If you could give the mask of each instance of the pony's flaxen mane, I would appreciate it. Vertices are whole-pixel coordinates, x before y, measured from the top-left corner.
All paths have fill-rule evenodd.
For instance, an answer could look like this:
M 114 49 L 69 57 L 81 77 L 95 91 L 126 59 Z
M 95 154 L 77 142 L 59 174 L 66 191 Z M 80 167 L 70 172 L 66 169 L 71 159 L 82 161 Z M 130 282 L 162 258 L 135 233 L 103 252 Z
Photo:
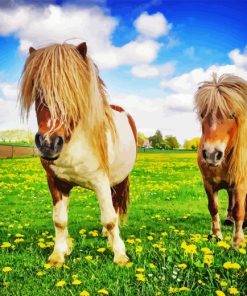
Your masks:
M 72 133 L 72 128 L 81 123 L 85 131 L 100 162 L 101 167 L 108 172 L 108 159 L 106 135 L 108 128 L 114 137 L 116 133 L 111 109 L 107 101 L 104 84 L 98 75 L 96 67 L 89 57 L 82 58 L 75 46 L 68 44 L 55 44 L 47 47 L 36 50 L 30 55 L 26 62 L 21 81 L 19 98 L 21 107 L 22 115 L 28 115 L 31 107 L 36 100 L 46 105 L 51 113 L 51 118 L 54 124 L 57 120 L 63 126 L 68 134 Z
M 247 81 L 237 76 L 229 74 L 224 74 L 218 78 L 214 73 L 212 81 L 206 81 L 201 84 L 195 96 L 195 106 L 200 119 L 201 114 L 205 117 L 210 114 L 216 118 L 220 115 L 223 118 L 228 118 L 233 116 L 237 119 L 238 127 L 235 143 L 232 142 L 233 153 L 231 158 L 228 173 L 231 183 L 237 183 L 246 178 L 247 174 L 247 143 L 246 139 L 247 131 Z

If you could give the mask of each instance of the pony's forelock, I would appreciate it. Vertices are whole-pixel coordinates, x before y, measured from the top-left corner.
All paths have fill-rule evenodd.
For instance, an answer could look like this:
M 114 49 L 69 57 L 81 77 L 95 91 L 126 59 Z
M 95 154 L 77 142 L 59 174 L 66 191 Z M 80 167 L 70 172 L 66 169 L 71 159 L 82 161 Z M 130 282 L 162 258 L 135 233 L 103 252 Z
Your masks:
M 20 84 L 19 102 L 20 102 L 22 116 L 28 116 L 31 107 L 36 99 L 47 106 L 50 112 L 53 123 L 57 121 L 64 126 L 66 132 L 70 134 L 75 126 L 81 123 L 85 131 L 100 162 L 101 167 L 108 172 L 108 163 L 106 133 L 109 129 L 114 138 L 116 133 L 111 109 L 108 103 L 104 83 L 99 77 L 94 64 L 90 57 L 83 58 L 75 46 L 68 44 L 54 44 L 47 47 L 36 50 L 29 56 L 25 64 Z
M 232 147 L 232 155 L 229 166 L 228 175 L 231 183 L 238 183 L 244 179 L 246 179 L 247 171 L 247 143 L 246 139 L 247 131 L 247 81 L 237 76 L 230 74 L 225 74 L 219 77 L 214 73 L 211 81 L 206 81 L 201 84 L 195 95 L 195 108 L 199 118 L 201 121 L 201 113 L 204 117 L 210 114 L 216 118 L 219 113 L 221 117 L 226 119 L 233 115 L 234 115 L 237 121 L 238 125 L 235 142 L 231 143 Z

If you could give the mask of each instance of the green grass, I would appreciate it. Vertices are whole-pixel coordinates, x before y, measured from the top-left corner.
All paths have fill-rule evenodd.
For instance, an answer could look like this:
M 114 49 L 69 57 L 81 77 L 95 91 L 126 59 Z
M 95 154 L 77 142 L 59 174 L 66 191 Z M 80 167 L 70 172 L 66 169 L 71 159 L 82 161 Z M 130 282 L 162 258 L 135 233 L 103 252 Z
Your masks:
M 79 188 L 74 188 L 71 195 L 69 218 L 69 231 L 74 240 L 74 250 L 68 258 L 65 267 L 45 269 L 44 265 L 52 249 L 47 242 L 53 242 L 52 203 L 47 187 L 45 174 L 37 158 L 0 160 L 0 246 L 6 241 L 12 245 L 8 248 L 0 248 L 0 295 L 79 295 L 84 289 L 92 295 L 100 295 L 99 290 L 105 288 L 110 295 L 128 296 L 141 295 L 149 296 L 154 295 L 216 295 L 216 290 L 224 291 L 225 295 L 231 295 L 229 288 L 234 287 L 238 289 L 238 295 L 247 295 L 247 267 L 246 254 L 235 251 L 231 246 L 228 250 L 217 245 L 216 240 L 207 241 L 210 225 L 210 218 L 207 208 L 207 202 L 197 166 L 195 153 L 139 153 L 135 168 L 131 175 L 131 200 L 128 222 L 121 227 L 121 234 L 126 244 L 127 252 L 133 265 L 128 267 L 119 267 L 113 264 L 113 255 L 106 242 L 101 236 L 100 214 L 97 201 L 93 192 Z M 223 220 L 227 202 L 226 193 L 221 191 L 220 198 L 221 209 L 220 214 Z M 204 262 L 203 246 L 209 248 L 212 253 L 210 267 Z M 232 227 L 223 227 L 223 234 L 227 244 L 231 244 Z M 223 264 L 229 261 L 240 264 L 240 269 L 224 269 Z M 196 246 L 196 254 L 186 254 L 181 245 L 186 241 L 188 252 Z M 73 278 L 78 278 L 82 283 L 77 286 L 72 284 Z M 23 242 L 14 242 L 19 234 L 24 235 Z M 61 279 L 67 283 L 62 287 L 55 286 Z M 138 281 L 136 274 L 143 274 L 144 281 Z M 12 267 L 12 272 L 3 272 L 3 267 Z M 94 237 L 89 233 L 93 230 L 97 230 L 98 236 Z M 96 251 L 102 247 L 107 248 L 103 254 Z M 85 235 L 80 234 L 80 229 L 86 229 Z M 187 287 L 191 291 L 182 291 L 181 287 Z M 87 260 L 85 256 L 92 256 L 92 260 Z M 186 268 L 182 269 L 181 263 L 186 264 Z M 221 286 L 223 280 L 227 286 Z M 246 245 L 241 250 L 246 252 Z M 43 275 L 37 276 L 40 271 Z
M 0 140 L 0 145 L 11 146 L 15 146 L 30 147 L 34 147 L 34 143 L 18 142 L 1 142 Z

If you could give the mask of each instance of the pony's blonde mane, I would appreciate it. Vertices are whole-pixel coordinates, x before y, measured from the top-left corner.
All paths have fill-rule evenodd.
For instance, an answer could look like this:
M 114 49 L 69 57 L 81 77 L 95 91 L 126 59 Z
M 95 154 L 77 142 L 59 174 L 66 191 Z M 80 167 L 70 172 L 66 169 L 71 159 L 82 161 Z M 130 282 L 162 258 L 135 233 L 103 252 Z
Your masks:
M 116 133 L 112 111 L 107 101 L 107 97 L 103 81 L 99 78 L 96 67 L 89 57 L 82 57 L 77 49 L 74 45 L 66 44 L 54 44 L 47 47 L 36 50 L 29 56 L 24 67 L 20 85 L 19 101 L 20 101 L 22 115 L 28 116 L 31 107 L 36 100 L 47 106 L 51 114 L 51 118 L 54 124 L 57 120 L 61 125 L 64 125 L 65 131 L 69 134 L 73 133 L 73 128 L 82 123 L 83 128 L 104 171 L 108 172 L 108 159 L 107 138 L 106 133 L 109 130 L 115 139 Z M 53 126 L 50 132 L 55 130 L 55 126 Z
M 233 116 L 237 119 L 238 127 L 236 138 L 234 142 L 232 140 L 232 147 L 227 147 L 229 152 L 232 148 L 232 154 L 229 165 L 228 175 L 231 183 L 238 183 L 246 179 L 247 179 L 247 143 L 246 139 L 247 133 L 247 81 L 237 76 L 229 74 L 225 74 L 219 77 L 219 79 L 214 72 L 212 81 L 206 81 L 202 83 L 195 95 L 195 106 L 199 119 L 202 113 L 204 117 L 210 114 L 215 118 L 220 114 L 224 119 Z

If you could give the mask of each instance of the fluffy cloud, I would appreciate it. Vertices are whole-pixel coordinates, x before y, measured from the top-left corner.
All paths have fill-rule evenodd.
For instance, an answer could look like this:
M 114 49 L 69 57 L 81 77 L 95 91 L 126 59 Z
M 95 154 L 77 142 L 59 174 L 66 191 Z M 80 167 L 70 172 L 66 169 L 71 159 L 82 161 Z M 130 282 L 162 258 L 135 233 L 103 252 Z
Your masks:
M 138 28 L 138 32 L 144 34 L 144 27 L 149 24 L 154 29 L 153 34 L 145 34 L 146 38 L 139 35 L 136 40 L 133 40 L 121 47 L 117 47 L 112 44 L 111 39 L 112 35 L 118 24 L 117 20 L 106 13 L 102 8 L 94 6 L 92 7 L 84 7 L 66 6 L 62 7 L 53 5 L 43 6 L 36 6 L 22 5 L 0 10 L 0 34 L 6 36 L 11 34 L 20 39 L 20 44 L 19 48 L 21 52 L 27 54 L 29 46 L 40 47 L 45 46 L 47 43 L 62 42 L 66 41 L 73 44 L 77 44 L 83 41 L 87 42 L 89 52 L 97 64 L 101 68 L 113 68 L 122 65 L 134 65 L 153 62 L 157 57 L 161 44 L 155 40 L 155 38 L 168 33 L 170 26 L 163 15 L 159 13 L 150 16 L 146 14 L 141 15 L 135 23 Z
M 152 15 L 150 15 L 146 12 L 144 12 L 136 19 L 135 24 L 136 30 L 143 36 L 150 38 L 158 38 L 162 36 L 167 35 L 170 30 L 172 26 L 166 19 L 163 14 L 159 13 L 159 12 Z
M 131 72 L 134 76 L 141 78 L 152 78 L 161 76 L 163 78 L 168 76 L 174 73 L 175 71 L 175 66 L 173 62 L 169 62 L 164 64 L 158 65 L 154 65 L 142 64 L 132 67 Z
M 230 52 L 229 55 L 229 56 L 235 65 L 239 67 L 244 68 L 246 71 L 247 69 L 247 48 L 246 48 L 243 54 L 241 54 L 239 49 L 235 49 Z

